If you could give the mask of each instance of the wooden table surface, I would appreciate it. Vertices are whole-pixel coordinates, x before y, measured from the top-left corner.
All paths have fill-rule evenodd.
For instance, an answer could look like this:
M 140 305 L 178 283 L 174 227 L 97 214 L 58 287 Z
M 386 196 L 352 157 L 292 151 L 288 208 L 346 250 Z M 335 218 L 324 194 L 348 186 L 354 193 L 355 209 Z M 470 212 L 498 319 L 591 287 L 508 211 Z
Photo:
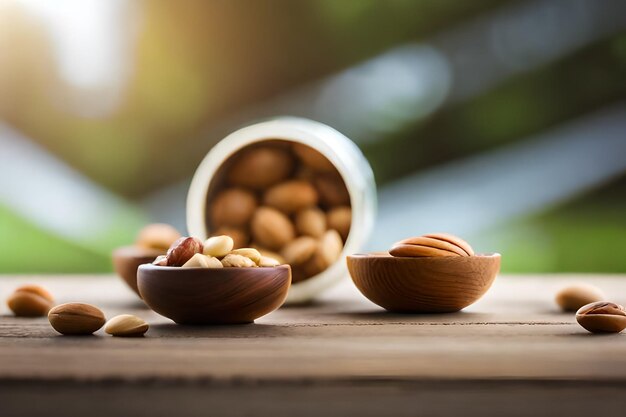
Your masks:
M 19 284 L 36 283 L 47 286 L 60 302 L 79 301 L 98 305 L 108 317 L 123 313 L 137 314 L 152 325 L 144 338 L 112 338 L 101 330 L 93 337 L 69 337 L 57 335 L 45 319 L 14 318 L 4 304 L 0 310 L 0 415 L 49 415 L 51 409 L 63 415 L 144 415 L 148 416 L 209 415 L 417 415 L 551 415 L 557 414 L 580 415 L 601 411 L 626 413 L 626 334 L 601 336 L 590 334 L 576 324 L 573 314 L 559 313 L 553 301 L 555 291 L 567 282 L 591 282 L 604 289 L 613 301 L 626 305 L 626 276 L 553 275 L 549 276 L 499 276 L 490 292 L 476 304 L 459 313 L 436 315 L 390 315 L 361 296 L 348 279 L 312 305 L 282 308 L 249 325 L 192 327 L 180 326 L 150 311 L 114 276 L 52 276 L 0 277 L 0 296 L 6 298 Z

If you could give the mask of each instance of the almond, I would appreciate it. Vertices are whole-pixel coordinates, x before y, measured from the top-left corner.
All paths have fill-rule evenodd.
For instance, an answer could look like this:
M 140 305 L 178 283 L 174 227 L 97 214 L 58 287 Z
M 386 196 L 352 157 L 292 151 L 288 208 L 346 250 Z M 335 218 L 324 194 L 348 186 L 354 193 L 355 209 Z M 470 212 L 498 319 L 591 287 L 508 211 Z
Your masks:
M 94 306 L 82 303 L 65 303 L 57 306 L 51 309 L 48 315 L 49 322 L 56 331 L 65 335 L 87 335 L 93 333 L 102 327 L 105 323 L 105 317 L 101 310 Z
M 160 223 L 154 223 L 156 224 L 151 224 L 143 228 L 139 233 L 135 243 L 137 246 L 156 249 L 163 249 L 165 252 L 171 245 L 171 244 L 181 237 L 181 234 L 171 225 Z
M 314 183 L 319 195 L 319 199 L 325 206 L 330 207 L 346 205 L 350 205 L 350 196 L 344 182 L 338 173 L 331 174 L 319 175 L 315 178 Z
M 211 211 L 211 222 L 214 227 L 227 226 L 237 227 L 244 226 L 248 223 L 254 212 L 257 206 L 257 202 L 255 197 L 251 192 L 238 188 L 233 188 L 220 192 L 213 201 Z
M 203 244 L 199 239 L 192 237 L 181 237 L 170 247 L 166 255 L 167 262 L 167 266 L 182 266 L 197 253 L 202 253 L 203 248 Z
M 626 311 L 623 306 L 611 302 L 601 301 L 588 304 L 580 308 L 576 313 L 576 320 L 581 326 L 590 332 L 595 333 L 618 333 L 622 331 L 626 328 Z
M 285 213 L 290 214 L 303 209 L 317 204 L 318 199 L 318 195 L 316 190 L 309 182 L 301 180 L 291 180 L 274 186 L 265 193 L 264 200 L 265 205 L 278 209 Z
M 327 218 L 323 211 L 316 207 L 311 207 L 298 212 L 295 218 L 295 225 L 297 232 L 301 235 L 311 236 L 315 238 L 320 238 L 326 230 L 327 226 Z
M 271 147 L 256 147 L 242 151 L 236 158 L 233 164 L 228 171 L 228 180 L 231 184 L 261 190 L 280 182 L 284 180 L 291 175 L 294 167 L 294 161 L 288 150 L 278 147 Z
M 601 301 L 606 299 L 605 294 L 598 288 L 592 285 L 586 284 L 574 284 L 561 288 L 557 293 L 555 299 L 556 302 L 563 311 L 575 311 L 588 304 L 595 302 Z
M 327 172 L 332 172 L 336 170 L 333 164 L 322 154 L 318 151 L 306 145 L 298 143 L 293 143 L 293 151 L 302 162 L 306 165 L 318 171 Z
M 389 252 L 392 256 L 399 257 L 434 257 L 441 256 L 445 257 L 466 256 L 473 256 L 474 252 L 470 245 L 463 240 L 453 235 L 442 233 L 437 233 L 416 237 L 408 238 L 395 243 Z
M 331 209 L 327 214 L 326 218 L 329 229 L 334 229 L 338 231 L 342 238 L 344 242 L 346 241 L 351 227 L 351 208 L 348 206 L 339 206 Z
M 323 261 L 329 266 L 338 260 L 340 256 L 343 249 L 343 243 L 340 234 L 335 230 L 330 230 L 326 231 L 320 240 L 318 250 L 321 255 Z
M 16 316 L 31 317 L 45 316 L 54 304 L 54 300 L 51 294 L 43 287 L 35 285 L 25 285 L 16 289 L 12 295 L 8 298 L 7 303 L 8 306 Z
M 149 328 L 148 323 L 136 316 L 128 314 L 124 314 L 116 316 L 108 321 L 105 326 L 105 332 L 113 336 L 124 337 L 136 337 L 141 336 L 147 332 Z
M 259 207 L 256 211 L 252 219 L 251 226 L 252 234 L 256 242 L 265 247 L 271 250 L 278 250 L 295 238 L 295 233 L 294 228 L 289 218 L 276 209 L 265 207 Z
M 307 236 L 304 236 L 297 238 L 289 243 L 282 249 L 281 254 L 289 265 L 299 265 L 304 263 L 310 259 L 316 252 L 318 245 L 317 239 Z

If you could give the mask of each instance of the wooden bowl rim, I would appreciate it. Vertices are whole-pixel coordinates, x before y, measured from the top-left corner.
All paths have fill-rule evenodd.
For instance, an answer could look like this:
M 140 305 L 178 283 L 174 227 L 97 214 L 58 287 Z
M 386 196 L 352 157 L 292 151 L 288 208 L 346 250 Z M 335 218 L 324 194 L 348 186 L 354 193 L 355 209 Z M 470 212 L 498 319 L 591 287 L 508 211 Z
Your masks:
M 159 276 L 185 275 L 194 272 L 194 277 L 197 277 L 197 271 L 202 270 L 206 271 L 207 275 L 215 275 L 216 272 L 222 275 L 236 275 L 244 271 L 248 271 L 252 270 L 259 275 L 262 275 L 268 273 L 277 269 L 287 271 L 291 270 L 290 264 L 284 264 L 272 267 L 248 267 L 244 268 L 234 267 L 212 268 L 198 267 L 190 267 L 184 268 L 177 266 L 161 266 L 147 263 L 139 266 L 137 271 L 158 271 L 163 273 Z

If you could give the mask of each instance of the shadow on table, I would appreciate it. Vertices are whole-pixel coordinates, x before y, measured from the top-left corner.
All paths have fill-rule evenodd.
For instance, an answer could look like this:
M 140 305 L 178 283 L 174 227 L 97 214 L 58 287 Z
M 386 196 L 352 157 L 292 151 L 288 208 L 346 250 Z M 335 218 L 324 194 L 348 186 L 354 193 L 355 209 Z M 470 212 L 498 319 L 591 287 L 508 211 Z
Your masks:
M 179 338 L 239 338 L 262 337 L 279 337 L 289 334 L 289 329 L 283 326 L 267 324 L 259 324 L 255 323 L 231 325 L 181 325 L 173 323 L 165 323 L 155 324 L 150 327 L 150 337 L 156 337 Z

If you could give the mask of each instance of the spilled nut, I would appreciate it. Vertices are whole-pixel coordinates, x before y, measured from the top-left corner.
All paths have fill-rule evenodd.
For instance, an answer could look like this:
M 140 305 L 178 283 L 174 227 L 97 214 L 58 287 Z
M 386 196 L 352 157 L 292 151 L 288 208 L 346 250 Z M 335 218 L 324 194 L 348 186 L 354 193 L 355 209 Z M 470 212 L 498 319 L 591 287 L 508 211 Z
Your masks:
M 54 300 L 51 294 L 43 287 L 35 285 L 25 285 L 16 289 L 12 295 L 7 299 L 7 305 L 16 316 L 31 317 L 45 316 L 54 304 Z
M 558 291 L 555 297 L 555 301 L 560 308 L 564 311 L 575 311 L 588 304 L 595 302 L 601 301 L 606 299 L 605 294 L 598 288 L 592 285 L 586 284 L 574 284 L 562 288 Z
M 590 332 L 595 333 L 618 333 L 622 331 L 626 328 L 626 311 L 623 306 L 611 302 L 601 301 L 588 304 L 580 308 L 576 313 L 576 320 L 581 326 Z
M 51 309 L 48 314 L 48 318 L 51 325 L 57 332 L 66 335 L 89 335 L 100 329 L 105 323 L 105 317 L 102 311 L 96 307 L 88 304 L 80 303 L 66 303 L 57 306 Z
M 136 316 L 128 314 L 122 314 L 114 317 L 107 322 L 104 329 L 107 334 L 120 337 L 136 337 L 141 336 L 147 332 L 149 328 L 148 323 Z

